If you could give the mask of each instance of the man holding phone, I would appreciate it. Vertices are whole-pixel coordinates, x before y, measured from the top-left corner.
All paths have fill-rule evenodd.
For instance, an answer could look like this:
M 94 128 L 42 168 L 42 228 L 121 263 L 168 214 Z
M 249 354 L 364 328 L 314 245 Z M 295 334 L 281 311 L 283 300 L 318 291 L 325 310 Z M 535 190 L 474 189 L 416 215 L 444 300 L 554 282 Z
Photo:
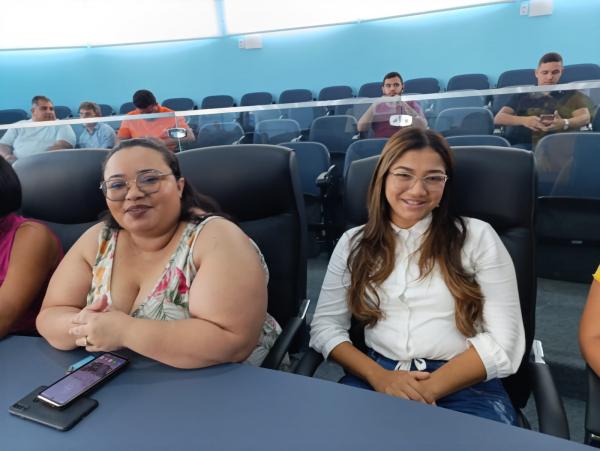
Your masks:
M 577 91 L 564 91 L 536 92 L 512 95 L 507 104 L 496 115 L 494 121 L 496 125 L 506 126 L 505 137 L 515 146 L 532 150 L 540 139 L 547 134 L 565 131 L 576 131 L 590 123 L 591 117 L 590 108 L 592 103 L 588 97 Z M 557 53 L 552 52 L 542 56 L 535 71 L 538 86 L 558 85 L 564 69 L 562 57 Z

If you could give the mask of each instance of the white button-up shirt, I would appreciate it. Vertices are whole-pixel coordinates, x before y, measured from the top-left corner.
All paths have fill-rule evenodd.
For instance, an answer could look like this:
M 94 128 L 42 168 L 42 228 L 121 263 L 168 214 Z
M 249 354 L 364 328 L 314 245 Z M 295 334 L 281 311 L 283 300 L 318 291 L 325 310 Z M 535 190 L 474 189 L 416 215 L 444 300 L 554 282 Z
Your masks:
M 475 336 L 467 338 L 457 329 L 455 321 L 455 301 L 444 281 L 437 265 L 426 278 L 420 279 L 417 251 L 431 222 L 430 215 L 408 229 L 401 229 L 392 224 L 397 237 L 395 268 L 388 278 L 378 289 L 383 317 L 372 327 L 365 327 L 365 344 L 388 358 L 399 361 L 398 368 L 408 370 L 413 359 L 449 360 L 473 346 L 484 364 L 488 379 L 512 375 L 519 367 L 525 349 L 525 338 L 515 272 L 511 258 L 497 234 L 489 224 L 473 218 L 464 218 L 467 229 L 467 235 L 462 252 L 463 269 L 475 276 L 484 297 L 482 322 Z M 352 245 L 351 238 L 362 231 L 362 226 L 347 231 L 340 239 L 331 257 L 311 327 L 310 346 L 326 356 L 342 342 L 349 342 L 350 313 L 347 301 L 347 293 L 351 281 L 346 262 Z

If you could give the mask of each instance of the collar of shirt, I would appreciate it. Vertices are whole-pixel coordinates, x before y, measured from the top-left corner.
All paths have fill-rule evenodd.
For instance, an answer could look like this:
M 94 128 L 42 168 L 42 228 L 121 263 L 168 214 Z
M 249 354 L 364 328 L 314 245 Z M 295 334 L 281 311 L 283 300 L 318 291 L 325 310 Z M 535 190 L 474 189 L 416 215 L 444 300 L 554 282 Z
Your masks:
M 432 219 L 432 214 L 430 213 L 422 219 L 411 227 L 409 228 L 402 228 L 391 222 L 390 223 L 396 235 L 404 239 L 413 238 L 419 238 L 427 232 L 431 223 Z

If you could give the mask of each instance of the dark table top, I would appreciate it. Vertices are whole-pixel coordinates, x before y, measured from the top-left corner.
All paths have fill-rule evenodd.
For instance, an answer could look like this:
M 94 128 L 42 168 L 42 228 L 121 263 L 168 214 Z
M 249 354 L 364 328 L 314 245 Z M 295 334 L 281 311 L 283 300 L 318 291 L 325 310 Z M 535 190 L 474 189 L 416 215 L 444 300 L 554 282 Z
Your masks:
M 590 449 L 576 443 L 459 413 L 320 380 L 238 364 L 223 365 L 197 370 L 178 370 L 132 354 L 131 363 L 126 370 L 99 388 L 90 396 L 99 401 L 99 407 L 68 432 L 62 432 L 10 415 L 7 408 L 38 386 L 52 383 L 63 375 L 67 367 L 85 355 L 82 351 L 65 352 L 54 350 L 41 338 L 9 337 L 0 341 L 0 433 L 0 449 L 13 450 L 102 450 L 141 449 L 271 450 L 325 450 L 380 449 L 487 451 Z

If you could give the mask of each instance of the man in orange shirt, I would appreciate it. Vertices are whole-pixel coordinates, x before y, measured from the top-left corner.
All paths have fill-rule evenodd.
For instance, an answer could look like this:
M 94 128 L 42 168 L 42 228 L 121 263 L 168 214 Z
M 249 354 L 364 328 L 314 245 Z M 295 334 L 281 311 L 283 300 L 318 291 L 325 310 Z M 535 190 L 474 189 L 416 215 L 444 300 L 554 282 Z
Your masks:
M 123 121 L 119 130 L 118 135 L 119 140 L 134 138 L 149 137 L 159 138 L 165 143 L 170 150 L 176 151 L 178 147 L 178 140 L 169 137 L 167 130 L 173 128 L 183 128 L 187 130 L 187 136 L 181 139 L 181 142 L 193 142 L 195 138 L 194 134 L 183 117 L 164 117 L 153 119 L 142 119 Z M 174 111 L 158 104 L 155 97 L 151 91 L 147 90 L 137 90 L 133 96 L 133 103 L 136 109 L 127 115 L 134 115 L 173 112 Z

